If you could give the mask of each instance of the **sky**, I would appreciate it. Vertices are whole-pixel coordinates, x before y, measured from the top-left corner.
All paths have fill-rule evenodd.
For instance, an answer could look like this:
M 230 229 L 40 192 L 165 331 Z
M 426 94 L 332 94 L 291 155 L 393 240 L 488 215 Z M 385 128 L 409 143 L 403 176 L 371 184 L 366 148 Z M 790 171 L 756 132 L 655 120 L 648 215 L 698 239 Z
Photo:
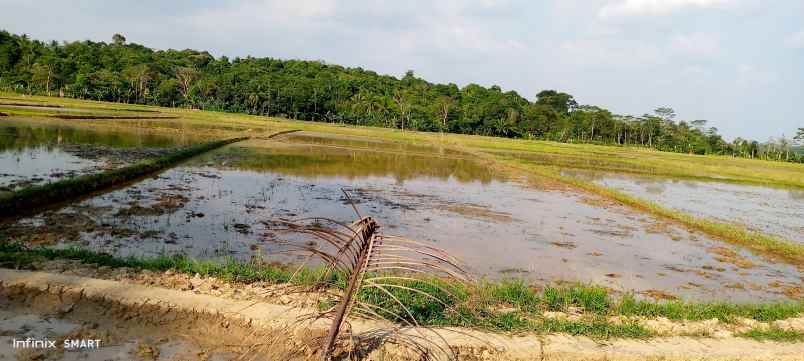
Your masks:
M 98 0 L 51 1 L 0 0 L 0 28 L 42 40 L 90 40 L 110 42 L 113 33 L 120 33 L 133 42 L 160 49 L 196 49 L 231 58 L 248 56 L 314 60 L 367 69 L 400 77 L 409 69 L 428 81 L 441 83 L 497 85 L 532 100 L 541 89 L 554 89 L 571 93 L 579 103 L 602 106 L 618 114 L 642 115 L 662 106 L 671 106 L 682 120 L 706 119 L 728 139 L 739 137 L 762 140 L 783 135 L 790 137 L 804 124 L 804 0 L 445 0 L 372 0 L 258 0 L 224 1 L 154 0 L 126 1 Z

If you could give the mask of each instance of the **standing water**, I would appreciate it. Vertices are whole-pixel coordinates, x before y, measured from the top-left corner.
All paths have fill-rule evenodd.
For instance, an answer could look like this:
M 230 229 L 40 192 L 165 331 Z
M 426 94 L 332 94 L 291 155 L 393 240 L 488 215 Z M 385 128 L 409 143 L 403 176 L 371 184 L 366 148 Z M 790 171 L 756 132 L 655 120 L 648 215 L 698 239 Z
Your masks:
M 769 262 L 728 245 L 596 197 L 567 191 L 531 187 L 527 179 L 510 178 L 462 153 L 452 150 L 303 133 L 277 141 L 254 140 L 223 148 L 131 186 L 88 199 L 58 211 L 50 211 L 14 224 L 9 231 L 37 235 L 36 242 L 83 246 L 116 254 L 148 256 L 178 253 L 205 259 L 261 259 L 300 262 L 304 259 L 288 258 L 276 241 L 287 237 L 271 230 L 271 220 L 310 217 L 326 217 L 347 223 L 357 217 L 341 189 L 347 189 L 360 211 L 377 219 L 386 233 L 429 242 L 464 260 L 476 276 L 492 278 L 514 277 L 543 282 L 566 281 L 592 282 L 620 290 L 703 299 L 766 300 L 792 297 L 801 279 L 793 266 Z
M 687 213 L 745 225 L 759 232 L 774 235 L 800 243 L 804 243 L 804 189 L 786 189 L 716 182 L 683 180 L 666 178 L 572 170 L 564 170 L 565 174 L 590 180 L 602 185 L 616 189 Z

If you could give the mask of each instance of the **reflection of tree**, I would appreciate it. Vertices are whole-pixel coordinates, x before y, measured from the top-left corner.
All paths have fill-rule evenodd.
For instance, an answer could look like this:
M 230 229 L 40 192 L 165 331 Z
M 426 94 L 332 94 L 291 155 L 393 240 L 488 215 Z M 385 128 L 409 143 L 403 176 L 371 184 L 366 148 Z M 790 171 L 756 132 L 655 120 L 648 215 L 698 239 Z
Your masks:
M 649 194 L 658 195 L 663 193 L 666 189 L 664 182 L 653 182 L 649 183 L 644 183 L 645 189 Z
M 33 125 L 23 124 L 17 125 L 12 123 L 0 125 L 0 151 L 14 150 L 19 151 L 36 146 L 54 144 L 96 144 L 114 147 L 166 147 L 175 145 L 176 141 L 168 137 L 145 133 L 135 133 L 112 130 L 93 130 L 51 125 Z
M 238 147 L 230 148 L 226 157 L 233 157 L 232 167 L 248 170 L 268 171 L 306 177 L 329 176 L 339 176 L 353 179 L 370 176 L 390 176 L 400 182 L 421 177 L 433 177 L 443 179 L 453 178 L 462 182 L 480 181 L 485 184 L 496 178 L 491 170 L 470 159 L 459 159 L 407 153 L 348 149 L 336 149 L 324 147 L 306 146 L 277 149 L 258 149 Z
M 788 190 L 788 195 L 794 200 L 804 200 L 804 191 L 800 190 Z

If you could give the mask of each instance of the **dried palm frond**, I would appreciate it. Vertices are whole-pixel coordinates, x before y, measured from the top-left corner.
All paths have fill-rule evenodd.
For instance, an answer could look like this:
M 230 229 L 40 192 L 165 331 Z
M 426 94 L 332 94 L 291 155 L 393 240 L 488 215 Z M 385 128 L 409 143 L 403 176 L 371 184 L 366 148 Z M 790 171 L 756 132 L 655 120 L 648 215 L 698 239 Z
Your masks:
M 324 310 L 310 316 L 309 320 L 332 319 L 331 325 L 321 347 L 322 360 L 330 360 L 343 332 L 351 334 L 348 319 L 352 316 L 371 319 L 389 321 L 403 325 L 392 330 L 373 331 L 374 335 L 383 334 L 383 340 L 392 340 L 404 328 L 406 341 L 396 340 L 400 344 L 417 344 L 414 339 L 432 340 L 433 336 L 412 336 L 411 332 L 422 332 L 419 320 L 410 303 L 435 304 L 440 306 L 442 312 L 449 308 L 456 295 L 452 285 L 467 281 L 468 275 L 459 261 L 442 250 L 424 243 L 400 237 L 381 234 L 379 223 L 370 217 L 363 217 L 352 202 L 358 220 L 348 224 L 325 218 L 311 218 L 293 221 L 281 220 L 273 222 L 269 225 L 273 231 L 288 232 L 312 237 L 318 242 L 284 241 L 291 252 L 299 252 L 307 255 L 307 260 L 318 259 L 323 265 L 323 271 L 312 286 L 323 299 L 319 304 L 330 306 Z

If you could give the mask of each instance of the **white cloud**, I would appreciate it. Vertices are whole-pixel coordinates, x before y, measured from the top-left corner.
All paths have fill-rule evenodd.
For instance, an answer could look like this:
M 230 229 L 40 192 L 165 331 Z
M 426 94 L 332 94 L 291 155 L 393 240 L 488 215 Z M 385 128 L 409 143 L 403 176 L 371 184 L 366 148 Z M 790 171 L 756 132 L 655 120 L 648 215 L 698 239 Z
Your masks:
M 721 53 L 722 49 L 719 38 L 716 34 L 706 33 L 692 33 L 690 34 L 686 34 L 678 35 L 672 38 L 670 44 L 670 50 L 681 55 L 687 55 L 695 57 L 712 57 Z
M 661 65 L 667 61 L 661 49 L 654 44 L 630 40 L 619 40 L 600 38 L 588 38 L 586 39 L 577 39 L 564 42 L 559 46 L 560 53 L 565 62 L 573 65 L 588 68 L 619 69 L 643 69 Z
M 731 0 L 616 0 L 608 3 L 602 7 L 597 15 L 602 18 L 611 18 L 629 16 L 648 16 L 665 15 L 686 8 L 713 8 L 725 4 Z
M 736 83 L 741 86 L 747 87 L 768 86 L 774 83 L 778 80 L 778 76 L 775 72 L 759 68 L 751 64 L 741 64 L 737 66 L 737 72 Z
M 686 79 L 701 80 L 705 80 L 703 79 L 709 78 L 713 75 L 712 71 L 705 67 L 698 65 L 690 65 L 681 69 L 680 75 Z
M 334 14 L 336 9 L 336 0 L 304 0 L 286 1 L 264 0 L 248 0 L 240 3 L 231 3 L 221 7 L 204 8 L 183 18 L 185 22 L 203 29 L 214 28 L 227 31 L 260 28 L 282 27 L 291 28 L 303 28 L 320 19 L 324 19 Z
M 785 41 L 786 45 L 792 48 L 800 49 L 804 49 L 804 30 L 803 30 L 796 33 L 790 35 Z

